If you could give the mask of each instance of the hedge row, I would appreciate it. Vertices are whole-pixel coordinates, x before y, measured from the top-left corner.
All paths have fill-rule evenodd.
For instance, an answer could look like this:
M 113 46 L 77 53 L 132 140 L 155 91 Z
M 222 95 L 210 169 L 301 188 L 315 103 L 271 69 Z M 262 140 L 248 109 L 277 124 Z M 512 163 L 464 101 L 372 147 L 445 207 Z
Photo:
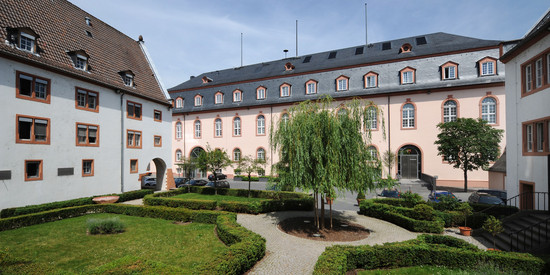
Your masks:
M 344 274 L 348 271 L 356 269 L 383 269 L 424 265 L 445 266 L 450 268 L 473 269 L 480 264 L 487 263 L 494 265 L 507 273 L 525 272 L 531 274 L 540 274 L 544 266 L 544 262 L 540 259 L 525 253 L 501 252 L 484 251 L 472 246 L 461 240 L 446 236 L 429 237 L 429 235 L 420 235 L 416 240 L 389 244 L 370 246 L 366 245 L 360 246 L 345 246 L 339 245 L 328 247 L 318 259 L 313 274 Z
M 499 205 L 476 204 L 478 203 L 474 204 L 470 204 L 472 207 L 474 212 L 481 212 L 487 215 L 491 215 L 497 217 L 502 217 L 511 215 L 516 213 L 519 212 L 519 208 L 513 206 Z
M 380 219 L 393 223 L 411 231 L 415 232 L 438 233 L 442 233 L 444 228 L 444 223 L 441 219 L 437 218 L 431 221 L 425 220 L 418 220 L 414 218 L 414 210 L 402 207 L 398 207 L 376 202 L 372 200 L 363 200 L 360 205 L 360 214 L 361 214 Z
M 22 207 L 1 209 L 0 214 L 0 218 L 5 218 L 35 213 L 56 209 L 63 208 L 86 205 L 93 204 L 95 203 L 91 200 L 95 197 L 100 197 L 98 196 L 91 197 L 87 197 L 63 201 L 54 202 L 36 205 L 33 205 Z M 146 190 L 141 190 L 131 191 L 119 194 L 109 194 L 112 195 L 116 195 L 120 197 L 118 202 L 122 202 L 136 199 L 143 198 L 145 195 L 152 194 L 154 191 L 150 189 Z
M 266 201 L 238 202 L 204 200 L 173 198 L 169 197 L 189 192 L 207 195 L 212 195 L 216 192 L 213 188 L 205 187 L 192 187 L 188 188 L 180 188 L 176 190 L 148 195 L 144 199 L 144 204 L 152 206 L 181 207 L 197 210 L 212 210 L 216 209 L 231 212 L 256 214 L 276 211 L 309 210 L 313 208 L 314 202 L 312 198 L 307 195 L 293 192 L 279 192 L 255 190 L 251 190 L 251 197 L 270 199 Z M 240 189 L 218 189 L 218 194 L 221 195 L 248 197 L 248 190 Z
M 216 224 L 218 237 L 229 247 L 229 251 L 215 260 L 206 264 L 200 268 L 201 273 L 208 274 L 243 274 L 252 267 L 265 255 L 266 240 L 261 236 L 246 229 L 237 223 L 235 214 L 221 215 L 217 218 Z

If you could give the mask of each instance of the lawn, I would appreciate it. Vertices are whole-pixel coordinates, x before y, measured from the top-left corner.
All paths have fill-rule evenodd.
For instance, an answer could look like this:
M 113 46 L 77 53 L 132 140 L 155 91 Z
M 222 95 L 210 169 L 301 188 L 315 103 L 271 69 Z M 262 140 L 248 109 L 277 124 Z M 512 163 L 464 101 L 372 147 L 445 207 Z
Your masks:
M 217 202 L 223 201 L 244 202 L 246 202 L 267 201 L 271 199 L 259 198 L 252 198 L 235 196 L 217 195 L 208 195 L 196 193 L 187 193 L 183 194 L 177 195 L 171 198 L 189 199 L 204 200 L 213 200 Z
M 228 249 L 217 237 L 212 224 L 193 223 L 182 225 L 167 220 L 110 214 L 94 214 L 12 230 L 0 232 L 0 251 L 6 250 L 14 257 L 21 257 L 33 261 L 14 265 L 0 266 L 1 271 L 7 274 L 22 274 L 31 272 L 40 273 L 105 273 L 110 269 L 93 270 L 103 265 L 107 264 L 111 266 L 124 265 L 126 270 L 134 268 L 138 271 L 149 273 L 169 273 L 174 272 L 186 274 L 196 273 L 196 268 L 203 263 L 209 262 L 224 254 Z M 91 218 L 105 218 L 117 216 L 126 226 L 126 232 L 120 234 L 106 235 L 86 235 L 86 221 Z M 111 272 L 116 273 L 116 268 L 110 268 Z M 47 272 L 39 268 L 48 268 Z

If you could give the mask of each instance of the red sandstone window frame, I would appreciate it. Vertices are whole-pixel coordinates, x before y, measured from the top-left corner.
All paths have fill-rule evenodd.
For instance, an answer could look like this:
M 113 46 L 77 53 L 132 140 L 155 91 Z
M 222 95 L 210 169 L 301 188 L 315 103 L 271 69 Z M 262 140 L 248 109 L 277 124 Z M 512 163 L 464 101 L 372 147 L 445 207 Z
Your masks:
M 162 136 L 158 135 L 154 135 L 154 140 L 153 138 L 154 147 L 162 147 Z M 159 141 L 157 144 L 157 137 Z
M 203 105 L 203 97 L 200 95 L 195 95 L 194 100 L 194 105 L 195 107 L 199 107 Z
M 335 81 L 335 87 L 337 92 L 349 91 L 349 81 L 350 77 L 344 75 L 340 75 Z M 345 87 L 341 87 L 341 83 L 345 84 L 343 86 Z M 345 81 L 346 82 L 341 82 L 341 81 Z
M 89 111 L 94 112 L 99 112 L 99 101 L 100 103 L 99 97 L 99 93 L 95 91 L 90 90 L 78 87 L 75 87 L 75 108 L 77 109 Z M 84 93 L 85 95 L 85 101 L 84 106 L 80 106 L 79 103 L 79 91 L 81 91 L 83 95 Z M 94 108 L 90 107 L 90 100 L 93 96 L 91 95 L 95 95 L 96 100 Z
M 183 135 L 182 133 L 183 131 L 183 125 L 181 121 L 179 120 L 178 120 L 175 125 L 175 139 L 177 140 L 181 140 Z
M 404 85 L 415 84 L 416 82 L 416 69 L 409 66 L 407 66 L 399 71 L 400 81 L 400 85 Z M 407 82 L 405 82 L 405 74 L 410 72 L 411 74 L 411 80 Z
M 267 131 L 266 130 L 266 117 L 262 114 L 260 112 L 260 114 L 256 116 L 256 136 L 265 136 Z M 264 118 L 263 119 L 263 126 L 260 125 L 260 117 Z M 262 126 L 263 128 L 263 132 L 259 130 L 262 130 Z
M 403 130 L 416 130 L 418 126 L 417 113 L 417 108 L 416 104 L 408 99 L 407 100 L 407 101 L 401 105 L 400 112 L 400 129 Z M 413 107 L 413 117 L 412 119 L 414 127 L 404 127 L 403 124 L 404 117 L 403 115 L 403 111 L 404 107 L 408 104 L 411 104 Z M 409 120 L 411 119 L 409 116 L 405 119 Z M 410 123 L 406 123 L 409 125 L 410 125 Z
M 223 104 L 223 93 L 219 91 L 215 93 L 214 98 L 214 103 L 217 104 Z M 219 99 L 218 97 L 219 95 Z
M 239 116 L 235 116 L 232 121 L 232 136 L 235 137 L 241 137 L 242 135 L 242 128 L 243 130 L 242 124 L 242 120 Z M 238 118 L 239 124 L 238 122 L 238 130 L 237 127 L 235 126 L 237 126 L 235 122 Z M 237 134 L 237 129 L 238 131 L 238 133 Z
M 486 120 L 489 125 L 494 126 L 499 126 L 499 114 L 500 110 L 499 101 L 498 97 L 494 96 L 491 92 L 487 92 L 486 96 L 482 97 L 479 102 L 479 118 L 483 119 L 483 101 L 487 98 L 489 97 L 495 100 L 495 114 L 496 118 L 495 123 L 491 123 L 487 120 Z
M 36 159 L 32 159 L 30 160 L 25 160 L 25 169 L 24 180 L 27 181 L 34 181 L 43 180 L 43 160 Z M 29 177 L 28 164 L 30 164 L 31 163 L 38 163 L 38 174 L 37 176 Z
M 99 147 L 100 145 L 100 127 L 99 125 L 91 124 L 76 122 L 75 138 L 75 142 L 76 146 L 93 147 Z M 96 142 L 94 143 L 90 143 L 90 127 L 94 127 L 97 129 L 96 134 Z M 85 128 L 86 130 L 86 141 L 82 143 L 83 142 L 79 142 L 79 128 Z M 79 127 L 79 126 L 83 126 L 84 127 Z
M 214 138 L 222 138 L 223 136 L 223 122 L 222 120 L 219 116 L 214 119 Z M 219 136 L 218 134 L 217 123 L 219 120 Z
M 154 121 L 158 122 L 162 122 L 162 111 L 154 109 L 154 111 L 153 115 Z M 158 114 L 158 119 L 157 117 Z
M 16 114 L 16 143 L 25 144 L 37 144 L 50 145 L 50 134 L 51 122 L 49 118 L 38 117 L 32 116 L 22 115 Z M 46 132 L 46 138 L 44 141 L 36 140 L 36 136 L 35 131 L 36 120 L 47 121 Z M 20 119 L 32 120 L 32 124 L 29 130 L 30 138 L 28 139 L 22 139 L 20 136 Z
M 550 155 L 550 146 L 549 142 L 550 134 L 549 132 L 550 128 L 550 116 L 543 118 L 522 122 L 522 156 L 543 156 Z M 531 150 L 528 149 L 529 141 L 528 130 L 529 126 L 531 129 Z M 542 141 L 539 141 L 540 137 L 540 132 L 537 126 L 538 124 L 542 124 Z M 539 142 L 542 147 L 541 151 L 538 148 Z
M 16 71 L 16 98 L 50 104 L 51 92 L 51 81 L 50 79 L 31 74 L 22 72 L 20 71 Z M 22 75 L 24 79 L 26 77 L 32 79 L 26 79 L 31 81 L 30 96 L 25 95 L 21 94 L 21 81 Z M 36 97 L 36 82 L 45 82 L 46 88 L 46 92 L 45 90 L 46 95 L 44 99 Z
M 241 90 L 237 89 L 238 90 L 234 90 L 232 94 L 233 96 L 233 102 L 242 102 L 243 98 L 242 95 L 243 97 L 243 92 Z
M 292 93 L 292 87 L 291 85 L 287 83 L 282 83 L 284 84 L 281 84 L 279 88 L 280 94 L 280 96 L 281 98 L 286 97 L 290 97 Z M 283 92 L 284 88 L 288 88 L 288 95 L 283 95 Z
M 256 88 L 256 99 L 258 100 L 262 100 L 266 99 L 267 95 L 267 88 L 263 86 L 258 86 L 260 87 Z M 263 97 L 260 97 L 260 90 L 262 90 L 263 88 Z
M 375 72 L 371 71 L 366 74 L 365 74 L 363 78 L 364 80 L 364 88 L 367 89 L 373 88 L 377 88 L 378 86 L 379 81 L 378 80 L 379 74 Z M 374 85 L 372 86 L 368 85 L 370 84 L 368 80 L 371 77 L 375 78 L 374 79 Z
M 441 70 L 441 80 L 454 80 L 459 78 L 458 71 L 458 63 L 452 62 L 453 61 L 449 61 L 444 64 L 440 66 Z M 453 73 L 454 73 L 451 77 L 450 72 L 452 67 L 453 69 Z M 449 74 L 447 74 L 447 69 L 449 69 Z
M 83 159 L 82 162 L 82 177 L 89 177 L 94 176 L 94 159 Z M 90 162 L 90 171 L 89 173 L 85 173 L 85 162 Z
M 183 98 L 179 97 L 177 97 L 175 101 L 175 108 L 178 109 L 183 108 Z
M 130 172 L 131 174 L 138 173 L 139 168 L 138 163 L 138 159 L 130 159 Z M 134 169 L 131 167 L 134 166 Z M 134 164 L 135 162 L 135 166 Z
M 445 104 L 450 101 L 453 101 L 456 105 L 455 104 L 456 111 L 455 120 L 459 118 L 460 116 L 460 104 L 458 100 L 452 97 L 452 95 L 449 95 L 447 99 L 443 100 L 441 106 L 441 121 L 442 123 L 446 123 L 445 118 L 445 108 L 446 108 Z M 450 114 L 449 116 L 451 116 Z
M 234 162 L 238 162 L 242 157 L 242 150 L 238 147 L 237 147 L 232 150 L 232 159 Z M 239 158 L 237 159 L 235 158 L 235 154 L 238 149 L 239 154 Z
M 305 83 L 305 94 L 308 95 L 317 94 L 318 88 L 318 81 L 311 79 Z M 310 88 L 310 87 L 312 87 L 311 91 Z
M 530 59 L 520 65 L 521 71 L 521 97 L 528 96 L 546 89 L 550 87 L 550 48 L 547 49 Z M 540 76 L 541 80 L 540 86 L 537 86 L 538 71 L 537 68 L 537 61 L 541 61 Z M 530 81 L 529 83 L 528 76 L 528 69 L 530 73 Z
M 478 74 L 480 77 L 485 76 L 490 76 L 497 75 L 497 59 L 489 56 L 485 57 L 478 61 Z M 487 68 L 487 72 L 484 73 L 483 66 L 485 64 L 492 64 L 492 70 L 490 73 L 489 68 L 488 66 Z
M 142 131 L 127 129 L 127 133 L 126 137 L 127 139 L 126 148 L 137 149 L 142 149 L 143 141 L 142 143 L 143 137 Z M 133 134 L 132 138 L 130 140 L 129 135 L 129 134 Z M 139 133 L 139 138 L 136 138 L 136 134 Z M 138 146 L 138 142 L 139 140 L 139 144 Z
M 373 109 L 374 109 L 374 121 L 371 117 L 371 119 L 367 121 L 365 121 L 365 126 L 366 130 L 375 131 L 379 131 L 378 110 L 377 106 L 370 104 L 372 105 L 366 106 L 367 116 L 370 116 L 369 111 Z M 376 122 L 376 126 L 374 129 L 372 126 L 373 120 L 375 124 Z M 369 117 L 365 117 L 366 120 Z
M 196 139 L 201 139 L 202 137 L 202 123 L 200 119 L 195 119 L 193 123 L 193 138 Z M 198 124 L 198 129 L 197 127 Z
M 127 118 L 137 120 L 142 120 L 143 111 L 143 107 L 141 103 L 138 103 L 133 101 L 127 100 Z M 131 114 L 130 115 L 130 110 L 133 113 Z

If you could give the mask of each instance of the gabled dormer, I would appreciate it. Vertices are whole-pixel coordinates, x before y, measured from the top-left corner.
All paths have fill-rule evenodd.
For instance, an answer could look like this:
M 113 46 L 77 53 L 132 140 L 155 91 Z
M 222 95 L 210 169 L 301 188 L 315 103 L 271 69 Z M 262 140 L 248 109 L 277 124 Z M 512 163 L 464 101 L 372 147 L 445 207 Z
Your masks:
M 135 74 L 130 70 L 126 70 L 124 71 L 120 71 L 119 74 L 120 75 L 125 86 L 132 87 L 136 86 L 135 85 L 134 80 Z
M 74 68 L 85 71 L 89 71 L 90 68 L 88 63 L 89 57 L 89 55 L 83 50 L 77 50 L 75 51 L 68 51 L 67 53 L 70 57 L 73 63 Z
M 26 27 L 18 27 L 14 28 L 6 27 L 7 35 L 7 42 L 11 45 L 21 50 L 33 53 L 38 53 L 38 50 L 36 40 L 40 37 L 35 31 L 30 28 Z

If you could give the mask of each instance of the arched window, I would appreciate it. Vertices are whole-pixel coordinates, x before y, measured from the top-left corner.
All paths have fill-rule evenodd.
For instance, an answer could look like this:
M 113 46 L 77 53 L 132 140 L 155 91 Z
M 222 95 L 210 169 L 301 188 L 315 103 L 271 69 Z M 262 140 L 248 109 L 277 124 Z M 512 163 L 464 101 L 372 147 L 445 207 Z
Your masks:
M 453 100 L 449 100 L 445 102 L 443 108 L 443 116 L 444 122 L 447 122 L 456 121 L 457 117 L 457 103 Z
M 194 98 L 194 106 L 202 106 L 202 96 L 200 95 L 196 95 Z
M 414 105 L 410 103 L 408 103 L 403 106 L 402 111 L 402 128 L 414 128 L 415 126 L 415 112 Z
M 215 137 L 221 137 L 222 135 L 222 122 L 220 118 L 217 118 L 215 121 Z
M 257 159 L 260 160 L 264 160 L 265 162 L 265 149 L 261 148 L 257 149 Z
M 497 111 L 496 100 L 492 97 L 487 97 L 485 98 L 484 98 L 481 105 L 482 113 L 482 119 L 486 121 L 487 121 L 488 124 L 496 124 L 496 117 Z
M 196 120 L 194 123 L 194 132 L 195 138 L 201 138 L 201 124 L 200 120 Z
M 266 88 L 262 86 L 258 87 L 256 91 L 257 99 L 261 100 L 266 98 Z
M 218 91 L 215 95 L 215 104 L 223 104 L 223 93 L 219 92 Z
M 179 149 L 177 149 L 175 155 L 176 161 L 180 161 L 182 158 L 182 151 Z
M 372 160 L 377 160 L 378 158 L 378 152 L 376 147 L 371 145 L 371 146 L 368 147 L 367 150 L 369 154 L 370 155 Z
M 233 121 L 233 135 L 236 136 L 241 136 L 241 119 L 239 117 L 235 117 Z
M 289 97 L 291 94 L 291 85 L 287 83 L 285 83 L 280 86 L 280 97 Z
M 236 162 L 240 160 L 241 156 L 241 150 L 238 148 L 237 148 L 233 150 L 233 160 Z
M 366 124 L 365 124 L 367 129 L 375 130 L 378 128 L 377 125 L 377 112 L 376 107 L 372 106 L 371 106 L 367 108 L 367 113 Z
M 281 116 L 281 120 L 285 123 L 288 122 L 289 118 L 289 114 L 287 113 L 283 113 L 282 118 Z
M 176 130 L 175 128 L 176 135 L 176 139 L 181 139 L 182 137 L 182 123 L 178 121 L 176 124 Z
M 242 91 L 238 90 L 235 90 L 233 93 L 233 102 L 241 102 L 242 100 Z
M 176 108 L 182 108 L 183 106 L 183 99 L 179 97 L 176 99 L 175 109 Z
M 257 135 L 265 135 L 265 117 L 263 115 L 259 115 L 257 118 Z

